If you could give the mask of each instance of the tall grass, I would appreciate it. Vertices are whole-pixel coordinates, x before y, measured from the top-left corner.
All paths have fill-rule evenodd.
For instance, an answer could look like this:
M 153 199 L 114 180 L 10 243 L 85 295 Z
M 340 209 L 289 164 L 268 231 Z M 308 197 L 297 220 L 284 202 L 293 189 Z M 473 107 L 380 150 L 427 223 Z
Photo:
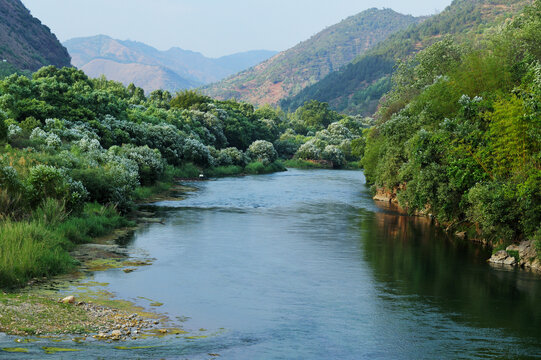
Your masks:
M 93 203 L 87 203 L 81 213 L 76 216 L 67 216 L 63 202 L 49 199 L 43 202 L 31 215 L 29 220 L 21 221 L 15 221 L 8 219 L 0 222 L 0 288 L 12 288 L 22 286 L 35 277 L 51 276 L 69 271 L 75 266 L 76 261 L 71 258 L 68 252 L 78 244 L 89 242 L 95 237 L 106 235 L 116 228 L 134 225 L 122 216 L 113 208 Z
M 9 220 L 0 223 L 0 288 L 9 288 L 24 285 L 30 278 L 55 275 L 69 270 L 76 264 L 63 247 L 64 240 L 61 235 L 49 229 L 42 223 L 34 221 L 29 221 L 14 222 Z

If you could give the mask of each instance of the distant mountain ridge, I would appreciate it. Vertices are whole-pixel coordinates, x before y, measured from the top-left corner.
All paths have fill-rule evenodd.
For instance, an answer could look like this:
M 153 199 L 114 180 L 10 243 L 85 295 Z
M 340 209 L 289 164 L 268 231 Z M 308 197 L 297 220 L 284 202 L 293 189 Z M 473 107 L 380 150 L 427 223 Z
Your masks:
M 268 58 L 277 52 L 266 50 L 258 50 L 235 54 L 214 59 L 206 57 L 200 53 L 182 49 L 175 47 L 165 51 L 161 51 L 143 43 L 129 40 L 117 40 L 105 35 L 71 39 L 64 43 L 72 57 L 72 64 L 81 69 L 91 77 L 97 77 L 103 74 L 110 79 L 122 82 L 126 84 L 132 82 L 136 85 L 150 91 L 157 89 L 176 90 L 197 87 L 211 82 L 218 81 L 232 74 L 254 65 Z
M 220 82 L 203 88 L 205 94 L 221 99 L 233 98 L 259 105 L 266 103 L 276 104 L 283 98 L 295 95 L 304 88 L 315 83 L 333 71 L 337 70 L 382 41 L 395 32 L 425 19 L 397 13 L 389 8 L 381 10 L 372 8 L 354 16 L 349 17 L 339 23 L 329 27 L 292 48 L 280 53 L 266 61 Z
M 54 65 L 59 67 L 66 66 L 70 66 L 70 57 L 67 51 L 58 40 L 48 27 L 42 24 L 39 19 L 32 16 L 29 11 L 20 0 L 0 0 L 0 61 L 5 60 L 16 68 L 22 70 L 34 71 L 46 65 Z
M 316 100 L 329 103 L 334 110 L 350 114 L 370 115 L 374 113 L 380 99 L 391 87 L 391 77 L 397 59 L 405 59 L 439 40 L 444 36 L 449 35 L 459 41 L 481 35 L 488 30 L 521 12 L 523 8 L 534 0 L 455 0 L 444 11 L 419 24 L 395 33 L 366 53 L 358 57 L 338 71 L 331 73 L 320 81 L 304 89 L 300 93 L 280 102 L 283 108 L 293 111 L 309 100 Z

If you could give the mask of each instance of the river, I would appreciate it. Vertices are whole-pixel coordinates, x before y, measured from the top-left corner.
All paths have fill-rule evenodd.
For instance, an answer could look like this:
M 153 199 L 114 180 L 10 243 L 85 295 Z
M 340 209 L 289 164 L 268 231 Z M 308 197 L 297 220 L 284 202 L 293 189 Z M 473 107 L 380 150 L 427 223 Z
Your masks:
M 115 349 L 113 344 L 90 342 L 74 345 L 84 351 L 74 355 L 58 354 L 47 358 L 95 358 L 208 359 L 213 356 L 220 359 L 418 359 L 541 358 L 541 278 L 526 272 L 491 268 L 486 262 L 491 250 L 444 234 L 426 218 L 409 217 L 371 199 L 361 171 L 290 170 L 270 175 L 228 178 L 187 184 L 198 188 L 184 200 L 160 202 L 152 209 L 165 219 L 165 224 L 151 224 L 136 232 L 126 246 L 143 251 L 156 260 L 152 266 L 141 267 L 129 275 L 118 269 L 95 273 L 94 281 L 109 284 L 106 288 L 120 298 L 148 305 L 144 297 L 164 304 L 158 309 L 173 318 L 181 317 L 183 328 L 198 336 L 174 336 L 136 341 L 125 346 L 160 345 L 153 348 L 124 351 Z M 2 336 L 0 346 L 12 338 Z M 20 358 L 31 358 L 31 352 Z

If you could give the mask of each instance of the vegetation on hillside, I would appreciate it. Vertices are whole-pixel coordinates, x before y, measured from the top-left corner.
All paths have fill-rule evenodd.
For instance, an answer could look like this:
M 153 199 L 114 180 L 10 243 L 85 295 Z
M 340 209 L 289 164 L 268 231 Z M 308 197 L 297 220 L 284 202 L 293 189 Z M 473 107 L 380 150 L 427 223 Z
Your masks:
M 327 28 L 309 39 L 286 51 L 252 68 L 203 89 L 203 91 L 211 96 L 222 99 L 237 99 L 257 105 L 270 104 L 275 105 L 284 98 L 295 95 L 304 88 L 315 83 L 330 73 L 337 70 L 385 39 L 392 34 L 424 19 L 399 14 L 389 9 L 380 10 L 376 9 L 369 9 L 357 15 L 352 16 L 333 26 Z
M 461 42 L 449 37 L 440 40 L 400 66 L 393 77 L 391 92 L 386 95 L 377 114 L 377 125 L 368 131 L 363 161 L 367 182 L 396 194 L 401 204 L 412 212 L 418 211 L 431 214 L 441 223 L 452 228 L 466 228 L 472 223 L 475 235 L 499 244 L 534 238 L 541 246 L 541 1 L 537 0 L 521 14 L 479 42 Z
M 351 114 L 372 115 L 375 111 L 380 99 L 390 88 L 390 77 L 398 65 L 397 60 L 401 61 L 436 42 L 446 35 L 452 35 L 456 42 L 472 41 L 476 38 L 485 36 L 495 31 L 493 27 L 498 26 L 522 11 L 525 5 L 531 3 L 531 0 L 454 0 L 452 4 L 441 13 L 432 17 L 421 23 L 395 33 L 369 51 L 338 71 L 332 73 L 313 85 L 304 89 L 297 95 L 284 100 L 280 104 L 283 108 L 293 111 L 309 100 L 316 100 L 329 103 L 332 108 L 338 111 Z

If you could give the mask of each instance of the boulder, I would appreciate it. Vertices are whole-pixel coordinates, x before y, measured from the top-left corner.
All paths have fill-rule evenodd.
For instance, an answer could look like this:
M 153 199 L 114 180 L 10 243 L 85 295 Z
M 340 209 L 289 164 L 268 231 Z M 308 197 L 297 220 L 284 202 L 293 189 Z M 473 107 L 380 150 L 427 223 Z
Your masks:
M 495 264 L 503 264 L 505 260 L 509 257 L 509 255 L 506 250 L 502 250 L 492 255 L 492 256 L 488 261 Z
M 76 300 L 74 296 L 69 296 L 64 298 L 60 301 L 63 303 L 66 304 L 71 304 L 75 303 Z

